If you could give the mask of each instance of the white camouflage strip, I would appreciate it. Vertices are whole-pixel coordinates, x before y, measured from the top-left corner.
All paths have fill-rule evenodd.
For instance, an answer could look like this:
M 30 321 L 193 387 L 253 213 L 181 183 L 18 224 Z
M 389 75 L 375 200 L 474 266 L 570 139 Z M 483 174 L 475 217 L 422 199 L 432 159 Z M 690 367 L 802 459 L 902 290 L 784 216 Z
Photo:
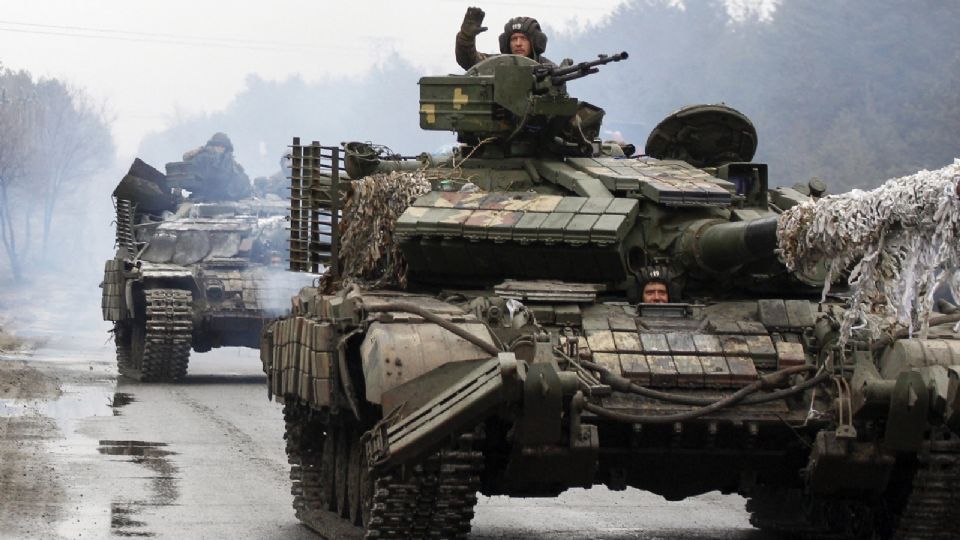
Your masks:
M 851 306 L 841 327 L 841 341 L 845 342 L 853 328 L 865 321 L 877 319 L 866 315 L 877 315 L 925 335 L 928 317 L 933 305 L 933 292 L 940 283 L 948 282 L 955 299 L 960 297 L 960 200 L 960 158 L 952 164 L 936 171 L 923 170 L 915 174 L 889 180 L 880 187 L 870 191 L 857 190 L 798 205 L 783 213 L 778 220 L 778 245 L 783 262 L 791 269 L 810 270 L 821 259 L 833 260 L 823 293 L 825 298 L 832 282 L 844 269 L 852 268 L 848 281 L 852 289 Z M 869 330 L 877 334 L 887 329 L 871 325 Z

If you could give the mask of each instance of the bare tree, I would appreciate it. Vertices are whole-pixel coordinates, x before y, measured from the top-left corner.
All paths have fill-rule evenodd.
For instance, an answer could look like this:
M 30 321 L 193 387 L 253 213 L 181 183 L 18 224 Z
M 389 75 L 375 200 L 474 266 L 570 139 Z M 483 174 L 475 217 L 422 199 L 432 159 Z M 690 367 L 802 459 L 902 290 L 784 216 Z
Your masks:
M 38 201 L 42 206 L 42 237 L 41 252 L 44 257 L 48 256 L 50 237 L 58 204 L 68 195 L 76 191 L 82 184 L 107 167 L 112 159 L 114 148 L 105 112 L 102 106 L 95 106 L 87 95 L 81 91 L 67 86 L 57 79 L 39 81 L 37 89 L 42 105 L 36 137 L 36 146 L 43 150 L 31 169 L 32 185 L 37 191 Z
M 35 125 L 36 96 L 30 75 L 25 72 L 13 72 L 5 71 L 0 73 L 0 235 L 13 279 L 18 282 L 22 277 L 22 255 L 18 247 L 18 230 L 15 224 L 12 204 L 26 176 L 26 171 L 31 158 L 33 142 L 35 138 L 32 131 Z
M 109 165 L 114 149 L 108 123 L 102 108 L 94 106 L 87 95 L 55 79 L 34 81 L 29 72 L 0 70 L 0 235 L 13 279 L 18 282 L 22 279 L 27 255 L 32 245 L 39 244 L 41 257 L 46 257 L 59 204 L 67 194 L 73 193 L 92 180 L 95 174 Z M 34 238 L 36 233 L 32 224 L 36 221 L 38 211 L 40 224 L 39 238 Z

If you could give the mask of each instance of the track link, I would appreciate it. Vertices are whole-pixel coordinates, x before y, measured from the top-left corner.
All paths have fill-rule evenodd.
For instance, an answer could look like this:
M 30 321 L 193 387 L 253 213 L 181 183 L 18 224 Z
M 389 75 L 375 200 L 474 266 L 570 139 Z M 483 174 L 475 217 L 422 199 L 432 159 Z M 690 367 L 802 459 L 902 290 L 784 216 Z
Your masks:
M 756 527 L 794 538 L 841 540 L 876 539 L 889 540 L 960 540 L 960 533 L 956 529 L 957 519 L 960 515 L 960 440 L 929 442 L 918 456 L 918 463 L 911 481 L 900 483 L 899 488 L 908 493 L 888 493 L 883 499 L 843 501 L 812 499 L 802 493 L 800 489 L 762 488 L 749 499 L 747 509 L 751 514 L 750 522 Z M 898 489 L 898 484 L 891 484 L 890 490 Z
M 145 327 L 142 336 L 142 358 L 137 358 L 127 362 L 128 367 L 124 369 L 124 363 L 120 363 L 121 372 L 128 376 L 146 382 L 171 382 L 179 380 L 186 375 L 192 343 L 192 296 L 190 291 L 179 289 L 147 289 L 145 293 Z
M 483 434 L 475 433 L 462 435 L 445 448 L 415 464 L 409 464 L 382 474 L 366 470 L 337 472 L 338 467 L 357 467 L 357 459 L 351 465 L 338 459 L 340 444 L 354 447 L 353 438 L 360 438 L 359 430 L 334 422 L 327 424 L 312 418 L 308 407 L 288 403 L 284 409 L 288 460 L 291 466 L 292 493 L 297 517 L 306 525 L 326 538 L 349 539 L 459 539 L 468 537 L 477 499 L 483 463 L 482 452 L 478 449 Z M 351 486 L 337 486 L 338 480 L 349 479 Z M 349 501 L 338 500 L 345 492 Z
M 403 478 L 393 475 L 382 478 L 377 483 L 373 503 L 372 518 L 365 538 L 388 539 L 401 538 L 424 539 L 464 539 L 469 535 L 483 466 L 483 456 L 478 444 L 482 441 L 482 431 L 460 435 L 454 442 L 415 466 L 407 468 L 410 472 Z
M 958 507 L 960 509 L 960 440 L 955 439 L 950 441 L 934 441 L 918 456 L 919 466 L 914 478 L 911 491 L 893 537 L 896 540 L 960 540 L 960 534 L 957 530 Z
M 132 366 L 132 350 L 129 323 L 125 322 L 115 322 L 114 325 L 113 335 L 116 347 L 116 354 L 118 370 L 122 372 L 129 370 Z

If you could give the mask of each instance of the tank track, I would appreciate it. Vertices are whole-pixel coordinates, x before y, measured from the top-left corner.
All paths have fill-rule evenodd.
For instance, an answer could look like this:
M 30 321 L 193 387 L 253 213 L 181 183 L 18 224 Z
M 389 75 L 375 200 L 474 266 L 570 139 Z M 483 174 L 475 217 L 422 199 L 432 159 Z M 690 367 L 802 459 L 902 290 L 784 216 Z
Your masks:
M 763 487 L 748 499 L 747 509 L 751 514 L 750 521 L 755 527 L 794 538 L 842 540 L 871 539 L 898 540 L 960 540 L 960 532 L 954 529 L 960 513 L 960 441 L 955 438 L 950 441 L 935 441 L 928 443 L 918 457 L 918 462 L 913 477 L 900 485 L 905 486 L 906 494 L 896 501 L 897 493 L 889 493 L 887 500 L 863 501 L 838 501 L 812 500 L 797 489 Z
M 288 461 L 291 466 L 292 493 L 297 517 L 307 526 L 326 538 L 373 539 L 454 539 L 467 538 L 477 499 L 483 463 L 482 452 L 478 450 L 483 434 L 473 433 L 462 435 L 445 448 L 415 465 L 394 470 L 388 474 L 372 477 L 365 474 L 341 470 L 337 457 L 345 455 L 339 448 L 359 449 L 353 439 L 359 440 L 359 429 L 335 424 L 326 425 L 309 419 L 310 412 L 305 406 L 288 404 L 284 408 Z M 362 474 L 356 487 L 344 488 L 337 484 L 348 478 L 352 487 L 357 474 Z M 340 439 L 345 433 L 351 441 L 346 444 Z
M 896 528 L 893 540 L 960 540 L 960 532 L 956 528 L 957 522 L 960 512 L 960 440 L 955 439 L 948 441 L 936 441 L 929 443 L 929 448 L 919 456 L 919 467 L 913 479 L 912 489 Z
M 132 355 L 131 338 L 130 334 L 129 323 L 123 322 L 114 322 L 114 339 L 116 347 L 116 354 L 118 370 L 123 371 L 131 368 Z
M 145 328 L 142 358 L 138 365 L 129 365 L 125 370 L 122 362 L 119 366 L 123 374 L 145 382 L 171 382 L 181 379 L 186 375 L 192 343 L 192 296 L 190 291 L 181 289 L 147 289 L 145 293 Z

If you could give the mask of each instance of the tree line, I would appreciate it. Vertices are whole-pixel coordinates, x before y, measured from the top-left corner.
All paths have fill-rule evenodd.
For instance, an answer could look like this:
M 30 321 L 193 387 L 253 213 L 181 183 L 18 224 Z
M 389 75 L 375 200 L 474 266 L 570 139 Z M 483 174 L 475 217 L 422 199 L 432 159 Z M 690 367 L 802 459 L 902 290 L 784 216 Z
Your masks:
M 642 149 L 651 130 L 670 112 L 694 103 L 725 103 L 749 115 L 758 130 L 759 146 L 755 160 L 769 163 L 773 185 L 788 185 L 818 177 L 827 182 L 831 193 L 876 186 L 888 178 L 945 166 L 960 154 L 960 44 L 954 27 L 960 18 L 960 2 L 881 0 L 781 0 L 769 19 L 732 19 L 723 0 L 677 2 L 666 0 L 631 0 L 599 24 L 578 35 L 562 35 L 552 30 L 548 9 L 517 13 L 537 17 L 550 36 L 546 56 L 555 61 L 568 57 L 578 61 L 593 59 L 597 53 L 630 52 L 630 60 L 601 68 L 600 74 L 569 84 L 571 94 L 606 109 L 604 137 L 619 134 Z M 250 76 L 247 87 L 222 111 L 185 120 L 143 140 L 140 154 L 160 163 L 183 149 L 184 141 L 203 142 L 212 132 L 227 131 L 233 140 L 239 161 L 254 175 L 270 175 L 294 135 L 334 144 L 344 140 L 374 140 L 405 154 L 437 150 L 455 140 L 450 133 L 421 131 L 418 127 L 417 78 L 444 71 L 424 73 L 396 55 L 361 79 L 306 81 L 296 77 L 277 82 Z M 459 27 L 436 28 L 437 46 L 450 48 L 449 72 L 459 72 L 454 60 L 453 37 Z M 489 41 L 478 45 L 485 52 L 494 52 Z M 489 21 L 493 29 L 503 21 Z
M 960 155 L 960 46 L 955 27 L 960 17 L 960 2 L 880 0 L 781 0 L 769 20 L 730 20 L 721 0 L 686 2 L 683 11 L 662 0 L 636 0 L 623 6 L 605 23 L 572 39 L 552 39 L 554 57 L 569 56 L 575 58 L 627 48 L 631 54 L 630 61 L 584 81 L 576 90 L 607 109 L 607 124 L 629 135 L 641 147 L 651 129 L 669 113 L 687 104 L 723 102 L 748 114 L 760 135 L 757 160 L 770 163 L 771 180 L 782 186 L 818 177 L 826 181 L 832 193 L 875 186 L 889 178 L 944 166 Z
M 0 238 L 9 275 L 16 282 L 22 281 L 34 265 L 49 263 L 53 259 L 52 240 L 56 227 L 67 227 L 66 219 L 57 219 L 69 197 L 88 185 L 96 174 L 112 164 L 114 147 L 108 119 L 103 106 L 97 104 L 84 92 L 58 79 L 35 78 L 30 72 L 5 69 L 0 63 Z

